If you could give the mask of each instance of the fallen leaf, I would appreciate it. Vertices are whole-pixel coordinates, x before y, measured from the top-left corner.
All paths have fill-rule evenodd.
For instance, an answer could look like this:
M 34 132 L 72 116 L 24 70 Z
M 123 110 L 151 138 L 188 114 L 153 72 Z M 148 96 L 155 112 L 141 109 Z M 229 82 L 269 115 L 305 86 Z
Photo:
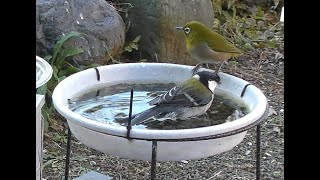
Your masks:
M 60 125 L 56 123 L 52 123 L 50 127 L 57 131 L 62 131 L 63 130 L 63 126 Z
M 282 53 L 278 53 L 278 51 L 275 55 L 275 59 L 277 60 L 285 58 L 284 57 Z
M 262 60 L 266 60 L 267 58 L 267 53 L 263 51 L 263 52 L 260 53 L 259 59 Z
M 272 155 L 268 153 L 266 153 L 264 154 L 270 157 Z
M 279 133 L 280 133 L 280 128 L 276 126 L 274 128 L 273 126 L 273 131 Z
M 272 115 L 277 115 L 277 112 L 271 107 L 269 107 L 269 110 L 268 117 Z

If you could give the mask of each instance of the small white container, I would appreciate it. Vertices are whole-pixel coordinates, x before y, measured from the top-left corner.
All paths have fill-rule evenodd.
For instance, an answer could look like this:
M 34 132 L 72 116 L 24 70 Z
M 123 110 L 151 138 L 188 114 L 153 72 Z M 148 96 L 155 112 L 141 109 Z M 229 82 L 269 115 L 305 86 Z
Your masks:
M 47 61 L 42 58 L 38 56 L 36 56 L 36 88 L 38 88 L 48 82 L 52 76 L 52 71 L 53 71 L 51 66 Z
M 36 180 L 41 180 L 42 176 L 42 159 L 43 141 L 43 129 L 44 129 L 42 117 L 41 113 L 41 109 L 45 102 L 45 99 L 43 95 L 38 95 L 37 93 L 36 98 Z
M 43 141 L 43 134 L 44 124 L 42 118 L 41 110 L 45 102 L 45 96 L 43 95 L 36 94 L 36 180 L 41 180 L 42 178 L 42 161 Z M 45 61 L 45 60 L 38 56 L 36 56 L 36 89 L 37 89 L 49 81 L 52 76 L 52 68 L 50 64 Z

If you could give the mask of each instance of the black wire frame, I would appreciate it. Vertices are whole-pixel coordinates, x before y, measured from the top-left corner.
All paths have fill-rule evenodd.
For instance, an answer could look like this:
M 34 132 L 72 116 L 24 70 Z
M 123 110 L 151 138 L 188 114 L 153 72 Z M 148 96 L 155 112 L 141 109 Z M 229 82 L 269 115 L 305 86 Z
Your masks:
M 130 98 L 129 119 L 127 127 L 127 134 L 126 138 L 129 140 L 134 139 L 152 141 L 152 150 L 151 165 L 150 180 L 156 180 L 156 171 L 157 153 L 157 149 L 158 141 L 169 141 L 173 142 L 182 141 L 199 141 L 204 140 L 215 139 L 229 136 L 237 134 L 248 130 L 256 126 L 256 180 L 260 180 L 261 170 L 260 166 L 261 160 L 261 123 L 267 118 L 269 110 L 269 105 L 267 104 L 264 114 L 257 120 L 253 123 L 249 125 L 239 129 L 232 131 L 224 133 L 208 136 L 192 138 L 178 139 L 152 139 L 130 138 L 130 132 L 132 128 L 131 125 L 133 94 L 133 88 L 131 91 Z M 70 151 L 71 153 L 71 131 L 68 126 L 67 145 L 66 153 L 65 174 L 65 180 L 69 180 Z M 247 87 L 252 84 L 248 83 L 250 84 L 245 85 L 241 93 L 240 97 L 242 98 L 246 91 Z M 97 68 L 95 68 L 97 75 L 97 80 L 100 81 L 100 74 Z

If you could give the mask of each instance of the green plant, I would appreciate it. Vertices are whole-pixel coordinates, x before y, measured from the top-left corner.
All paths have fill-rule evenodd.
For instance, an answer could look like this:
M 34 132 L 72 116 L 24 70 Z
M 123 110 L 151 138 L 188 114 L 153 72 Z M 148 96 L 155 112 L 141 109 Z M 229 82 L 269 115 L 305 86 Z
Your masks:
M 138 55 L 134 53 L 139 49 L 139 47 L 138 43 L 141 37 L 141 35 L 140 35 L 131 40 L 130 40 L 126 38 L 124 46 L 120 56 L 117 60 L 112 57 L 109 55 L 111 58 L 113 63 L 121 63 L 125 61 L 128 62 L 132 62 L 133 59 L 130 57 L 132 56 Z M 133 6 L 128 0 L 107 0 L 107 2 L 113 6 L 121 16 L 124 21 L 126 26 L 125 31 L 127 33 L 129 31 L 131 24 L 129 17 L 129 10 L 134 7 Z M 140 56 L 139 62 L 145 62 L 148 60 L 141 58 L 141 53 Z
M 138 43 L 141 37 L 140 35 L 136 37 L 134 37 L 136 38 L 131 41 L 126 42 L 124 46 L 123 52 L 132 52 L 134 50 L 138 50 L 139 46 L 138 45 Z
M 122 60 L 126 59 L 126 55 L 129 55 L 125 53 L 132 53 L 133 51 L 137 51 L 139 48 L 138 42 L 139 42 L 141 36 L 140 35 L 136 37 L 132 40 L 128 40 L 126 39 L 125 43 L 118 59 L 114 59 L 108 52 L 108 54 L 112 61 L 112 63 L 116 63 L 117 64 L 122 63 L 121 58 Z
M 274 6 L 270 6 L 269 8 L 263 8 L 259 6 L 250 6 L 240 1 L 236 0 L 212 0 L 215 15 L 214 28 L 216 30 L 238 46 L 240 46 L 243 51 L 248 51 L 252 50 L 256 48 L 275 48 L 283 44 L 283 23 L 279 23 L 279 14 L 276 13 L 275 8 L 279 5 L 279 0 L 274 0 Z
M 87 68 L 97 66 L 97 64 L 93 64 L 89 66 L 83 67 L 76 67 L 70 63 L 66 61 L 67 58 L 83 53 L 84 51 L 81 47 L 72 46 L 64 47 L 63 44 L 73 37 L 77 37 L 82 35 L 78 32 L 71 31 L 66 35 L 56 42 L 54 46 L 52 55 L 47 55 L 44 59 L 49 62 L 53 70 L 53 74 L 51 79 L 44 85 L 37 89 L 37 94 L 41 94 L 46 96 L 46 102 L 42 110 L 42 114 L 44 118 L 44 128 L 46 132 L 51 122 L 53 122 L 53 117 L 54 107 L 51 100 L 52 93 L 57 84 L 70 75 L 77 72 Z

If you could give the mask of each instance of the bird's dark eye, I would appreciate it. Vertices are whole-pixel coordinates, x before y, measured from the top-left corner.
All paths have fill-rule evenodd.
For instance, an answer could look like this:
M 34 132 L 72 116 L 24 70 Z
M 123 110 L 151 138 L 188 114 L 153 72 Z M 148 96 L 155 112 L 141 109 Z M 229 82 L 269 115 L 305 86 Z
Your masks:
M 190 28 L 189 27 L 185 27 L 187 28 L 184 28 L 184 32 L 187 34 L 191 33 L 190 32 Z

